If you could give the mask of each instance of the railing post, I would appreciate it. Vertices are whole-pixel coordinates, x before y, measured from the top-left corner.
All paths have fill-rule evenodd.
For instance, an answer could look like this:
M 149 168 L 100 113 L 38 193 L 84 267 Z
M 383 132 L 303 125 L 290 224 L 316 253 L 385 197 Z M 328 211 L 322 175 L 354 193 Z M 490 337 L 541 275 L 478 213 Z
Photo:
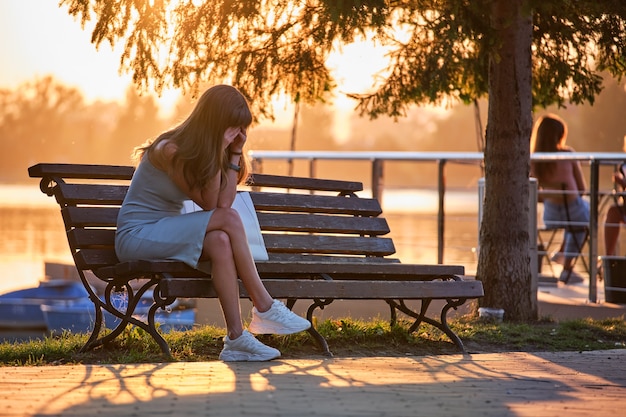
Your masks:
M 445 210 L 444 205 L 446 184 L 445 183 L 445 166 L 447 160 L 443 159 L 438 161 L 438 223 L 438 243 L 437 260 L 438 264 L 443 264 L 444 252 L 445 222 Z
M 312 178 L 316 178 L 316 158 L 310 158 L 309 161 L 309 177 Z M 310 190 L 309 194 L 315 194 L 315 192 L 314 190 Z
M 309 159 L 309 177 L 312 178 L 316 178 L 316 158 L 313 158 Z
M 372 197 L 378 200 L 382 205 L 383 183 L 383 166 L 384 160 L 378 159 L 373 159 L 372 164 Z
M 594 158 L 591 160 L 590 167 L 590 214 L 589 237 L 589 288 L 588 301 L 591 303 L 597 303 L 597 258 L 598 253 L 597 249 L 598 213 L 598 209 L 599 173 L 599 161 Z
M 250 163 L 251 165 L 251 169 L 253 173 L 262 173 L 262 159 L 260 158 L 252 158 Z

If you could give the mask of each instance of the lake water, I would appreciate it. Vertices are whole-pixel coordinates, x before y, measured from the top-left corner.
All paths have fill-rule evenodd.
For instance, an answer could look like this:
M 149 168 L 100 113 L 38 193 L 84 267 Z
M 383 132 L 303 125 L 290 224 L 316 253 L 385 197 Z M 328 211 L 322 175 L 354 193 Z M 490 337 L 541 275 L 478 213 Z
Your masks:
M 2 274 L 0 281 L 0 293 L 35 286 L 45 277 L 44 262 L 73 264 L 58 206 L 53 198 L 45 196 L 39 189 L 37 183 L 26 185 L 0 185 L 0 270 Z M 385 190 L 383 197 L 384 216 L 389 222 L 398 257 L 404 262 L 437 263 L 437 192 L 429 190 Z M 476 266 L 475 249 L 478 234 L 477 215 L 477 194 L 475 190 L 448 191 L 446 195 L 446 226 L 444 253 L 444 263 L 465 265 L 467 273 L 474 273 Z M 364 192 L 363 197 L 370 196 Z

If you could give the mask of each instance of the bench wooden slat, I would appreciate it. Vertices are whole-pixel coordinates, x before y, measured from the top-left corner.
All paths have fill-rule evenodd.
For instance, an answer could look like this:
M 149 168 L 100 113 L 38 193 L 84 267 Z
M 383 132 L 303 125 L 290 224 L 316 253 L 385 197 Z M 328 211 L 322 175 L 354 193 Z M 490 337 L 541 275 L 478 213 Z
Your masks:
M 316 263 L 331 262 L 364 263 L 372 262 L 374 260 L 378 263 L 399 263 L 400 259 L 388 257 L 377 257 L 351 256 L 324 255 L 320 254 L 305 254 L 283 253 L 277 253 L 269 253 L 269 262 L 302 263 L 311 262 Z
M 321 299 L 417 299 L 428 298 L 432 299 L 469 298 L 483 297 L 483 286 L 477 281 L 458 281 L 452 286 L 442 281 L 426 281 L 420 282 L 410 281 L 357 281 L 347 280 L 331 281 L 294 279 L 290 280 L 273 280 L 265 279 L 264 284 L 270 293 L 276 298 Z M 214 298 L 216 294 L 210 280 L 202 279 L 185 279 L 167 278 L 162 280 L 161 289 L 164 296 L 182 297 L 186 294 L 193 293 L 202 298 Z M 240 297 L 248 297 L 247 291 L 240 283 Z
M 393 243 L 391 239 L 336 236 L 299 235 L 269 235 L 265 234 L 264 238 L 268 252 L 293 253 L 309 253 L 355 255 L 385 256 L 394 253 Z M 78 249 L 98 247 L 113 247 L 115 235 L 115 229 L 93 229 L 77 228 L 67 232 L 71 247 Z
M 51 177 L 81 179 L 97 179 L 130 180 L 136 168 L 130 166 L 124 166 L 89 164 L 59 164 L 41 163 L 30 167 L 28 171 L 30 177 L 35 178 Z M 321 179 L 302 177 L 292 177 L 263 174 L 251 174 L 247 182 L 248 185 L 261 187 L 292 188 L 316 191 L 349 192 L 356 192 L 364 190 L 362 182 Z
M 265 192 L 251 192 L 250 195 L 256 209 L 262 211 L 308 212 L 311 213 L 325 213 L 355 215 L 368 216 L 378 216 L 383 212 L 378 201 L 374 199 L 362 198 L 338 198 L 335 196 L 329 196 L 302 194 L 296 194 Z
M 272 234 L 265 233 L 263 236 L 268 252 L 293 253 L 316 253 L 350 255 L 386 256 L 395 252 L 392 239 L 386 238 L 379 238 L 344 236 L 335 236 L 283 234 Z M 115 229 L 111 228 L 89 228 L 77 227 L 67 232 L 71 247 L 82 248 L 96 246 L 109 246 L 114 244 Z
M 99 165 L 85 164 L 57 164 L 41 163 L 30 167 L 28 170 L 30 177 L 37 178 L 51 177 L 81 179 L 100 179 L 123 180 L 130 180 L 134 172 L 134 167 L 130 166 Z
M 90 270 L 95 272 L 99 268 L 116 264 L 120 261 L 116 256 L 114 248 L 107 248 L 105 249 L 82 249 L 74 253 L 74 260 L 77 267 L 81 270 Z
M 374 258 L 361 258 L 361 262 L 354 262 L 338 257 L 336 261 L 328 260 L 304 262 L 299 265 L 292 262 L 276 261 L 257 261 L 256 265 L 261 277 L 269 279 L 284 274 L 289 280 L 296 276 L 302 276 L 310 271 L 312 275 L 328 275 L 334 278 L 348 277 L 345 279 L 360 280 L 356 277 L 362 276 L 381 281 L 386 279 L 398 281 L 429 281 L 442 278 L 452 278 L 464 274 L 464 267 L 456 265 L 429 265 L 382 262 Z M 206 277 L 205 273 L 196 270 L 181 262 L 168 260 L 152 261 L 145 261 L 140 260 L 120 263 L 114 266 L 116 273 L 122 275 L 134 275 L 166 273 L 174 277 Z M 96 259 L 102 259 L 103 255 L 96 250 L 83 250 L 84 254 L 89 254 Z
M 273 213 L 266 213 L 262 212 L 257 214 L 260 226 L 262 230 L 271 231 L 288 231 L 322 233 L 347 233 L 365 235 L 383 235 L 390 232 L 387 221 L 383 218 L 373 217 L 337 216 L 311 214 Z
M 65 222 L 66 226 L 79 227 L 115 227 L 116 225 L 119 208 L 115 207 L 80 207 L 70 206 L 62 209 L 62 215 Z
M 386 267 L 393 265 L 403 265 L 406 269 L 402 270 L 396 270 L 392 273 L 388 272 L 389 276 L 397 277 L 403 275 L 408 279 L 418 279 L 417 275 L 424 275 L 424 279 L 430 279 L 463 273 L 463 267 L 450 267 L 446 268 L 442 265 L 421 265 L 415 269 L 406 268 L 411 265 L 400 263 L 398 259 L 373 257 L 350 257 L 275 253 L 270 253 L 270 261 L 257 261 L 257 268 L 261 276 L 273 277 L 282 276 L 289 278 L 295 276 L 304 276 L 306 272 L 311 271 L 310 276 L 318 276 L 324 274 L 331 274 L 338 278 L 368 273 L 367 277 L 376 276 L 380 279 L 384 279 Z M 179 276 L 202 276 L 206 275 L 181 262 L 165 260 L 161 261 L 135 261 L 119 263 L 113 246 L 98 247 L 90 244 L 91 233 L 104 233 L 100 231 L 93 231 L 77 229 L 69 233 L 71 240 L 79 239 L 84 246 L 74 256 L 78 267 L 83 270 L 91 270 L 95 273 L 100 268 L 111 265 L 116 267 L 111 270 L 120 275 L 135 275 L 142 273 L 150 274 L 164 272 Z M 415 273 L 416 276 L 405 276 L 409 272 Z M 110 235 L 110 239 L 114 240 L 114 235 Z
M 360 182 L 299 177 L 282 176 L 263 174 L 251 174 L 246 184 L 256 187 L 266 187 L 292 189 L 297 189 L 315 191 L 329 191 L 337 193 L 353 193 L 363 190 L 363 184 Z
M 456 265 L 445 265 L 435 264 L 431 265 L 421 264 L 387 263 L 380 262 L 375 258 L 363 258 L 367 260 L 361 263 L 333 262 L 304 262 L 297 264 L 285 262 L 258 261 L 256 265 L 260 275 L 269 277 L 273 274 L 283 274 L 287 276 L 292 276 L 300 271 L 309 271 L 314 274 L 326 274 L 336 277 L 351 277 L 362 276 L 366 279 L 372 277 L 380 277 L 377 279 L 410 280 L 430 280 L 439 278 L 459 276 L 464 274 L 464 267 Z
M 258 213 L 258 217 L 261 228 L 268 231 L 283 231 L 329 233 L 346 233 L 368 235 L 383 235 L 389 233 L 388 222 L 383 218 L 370 217 L 338 216 L 308 214 L 268 213 Z M 63 217 L 66 224 L 78 227 L 92 227 L 96 226 L 109 227 L 116 225 L 119 208 L 115 207 L 83 207 L 69 206 L 62 210 Z M 71 203 L 84 202 L 85 198 L 73 198 Z M 85 197 L 91 201 L 92 193 Z
M 128 185 L 94 184 L 58 184 L 55 188 L 55 197 L 61 206 L 70 205 L 88 204 L 91 205 L 121 205 L 128 189 Z
M 207 278 L 207 274 L 192 268 L 184 263 L 179 261 L 165 260 L 154 261 L 134 260 L 135 261 L 121 262 L 113 265 L 113 269 L 116 275 L 123 276 L 133 276 L 145 274 L 157 274 L 161 273 L 166 274 L 172 274 L 173 276 L 186 277 L 202 277 Z
M 339 236 L 276 234 L 264 234 L 263 237 L 268 252 L 307 253 L 367 255 L 376 256 L 384 256 L 393 254 L 395 251 L 392 240 L 388 238 L 375 238 L 361 237 Z
M 115 229 L 91 229 L 78 228 L 68 231 L 68 237 L 71 247 L 77 249 L 91 248 L 98 247 L 113 248 L 115 239 Z

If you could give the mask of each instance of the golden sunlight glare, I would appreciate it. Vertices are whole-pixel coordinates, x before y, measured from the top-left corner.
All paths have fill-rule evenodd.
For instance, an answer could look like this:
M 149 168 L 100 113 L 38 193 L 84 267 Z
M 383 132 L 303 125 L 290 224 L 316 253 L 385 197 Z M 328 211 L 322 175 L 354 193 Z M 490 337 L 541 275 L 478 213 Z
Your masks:
M 0 1 L 0 36 L 7 41 L 0 43 L 0 55 L 5 63 L 0 70 L 0 88 L 14 88 L 23 83 L 32 81 L 36 78 L 51 75 L 64 84 L 80 89 L 88 102 L 99 100 L 124 101 L 128 87 L 132 84 L 132 76 L 126 73 L 120 74 L 119 63 L 122 50 L 122 43 L 113 48 L 105 42 L 98 49 L 90 42 L 91 30 L 89 26 L 82 30 L 80 23 L 69 16 L 65 8 L 59 7 L 57 2 L 46 0 L 26 0 L 22 1 Z M 336 49 L 327 61 L 339 86 L 333 103 L 336 109 L 334 130 L 339 141 L 347 139 L 350 129 L 349 118 L 357 102 L 346 97 L 344 93 L 364 93 L 371 89 L 375 79 L 375 75 L 384 69 L 387 63 L 384 49 L 375 46 L 369 38 Z M 164 90 L 158 101 L 163 115 L 171 114 L 180 95 L 177 90 Z M 277 125 L 289 125 L 292 121 L 293 105 L 280 98 L 276 102 Z

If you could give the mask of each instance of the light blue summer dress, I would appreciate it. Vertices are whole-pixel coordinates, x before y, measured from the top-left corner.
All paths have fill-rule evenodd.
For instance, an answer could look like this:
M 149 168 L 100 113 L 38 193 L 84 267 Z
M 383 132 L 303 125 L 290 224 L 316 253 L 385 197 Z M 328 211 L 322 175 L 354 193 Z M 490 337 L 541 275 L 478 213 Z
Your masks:
M 194 268 L 198 267 L 207 226 L 213 211 L 200 211 L 182 214 L 183 201 L 189 199 L 167 174 L 153 166 L 147 155 L 144 155 L 133 176 L 130 186 L 118 215 L 115 248 L 119 261 L 142 260 L 155 260 L 164 259 L 181 261 Z

